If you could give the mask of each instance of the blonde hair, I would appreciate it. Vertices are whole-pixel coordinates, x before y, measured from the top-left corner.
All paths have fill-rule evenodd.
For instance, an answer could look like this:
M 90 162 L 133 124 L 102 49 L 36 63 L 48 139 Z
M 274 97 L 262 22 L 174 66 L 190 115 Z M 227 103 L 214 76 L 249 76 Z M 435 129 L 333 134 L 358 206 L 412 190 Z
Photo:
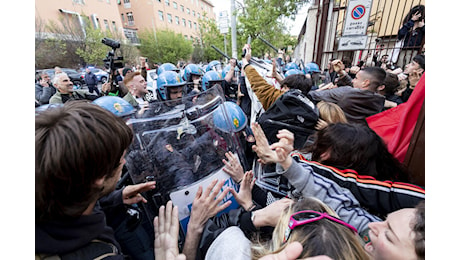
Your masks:
M 359 236 L 352 231 L 347 227 L 333 221 L 327 219 L 323 219 L 296 227 L 292 230 L 288 240 L 284 242 L 284 235 L 289 222 L 290 216 L 296 212 L 303 210 L 313 210 L 326 213 L 334 217 L 338 218 L 334 211 L 321 201 L 313 197 L 309 197 L 298 201 L 285 209 L 280 218 L 272 234 L 272 239 L 266 242 L 255 241 L 251 249 L 252 253 L 252 259 L 258 259 L 266 255 L 280 252 L 290 243 L 294 241 L 300 242 L 303 246 L 302 254 L 297 258 L 304 258 L 319 255 L 326 255 L 334 259 L 354 260 L 359 259 L 370 259 L 362 245 Z
M 328 124 L 335 123 L 347 123 L 347 120 L 345 114 L 341 108 L 336 104 L 329 102 L 324 101 L 320 101 L 317 105 L 317 106 L 319 112 L 320 118 L 327 122 Z

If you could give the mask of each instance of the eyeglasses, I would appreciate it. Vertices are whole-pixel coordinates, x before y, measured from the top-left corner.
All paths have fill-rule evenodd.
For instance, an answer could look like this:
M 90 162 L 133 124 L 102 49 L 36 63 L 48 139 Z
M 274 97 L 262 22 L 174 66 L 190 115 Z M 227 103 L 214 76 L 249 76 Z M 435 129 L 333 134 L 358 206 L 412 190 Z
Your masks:
M 355 233 L 358 233 L 356 228 L 349 224 L 337 218 L 333 217 L 326 213 L 321 213 L 316 211 L 310 210 L 303 210 L 305 211 L 300 211 L 293 214 L 290 218 L 288 226 L 286 229 L 283 242 L 285 242 L 289 239 L 291 232 L 294 228 L 298 226 L 303 225 L 317 221 L 324 218 L 335 222 L 345 226 L 347 227 Z

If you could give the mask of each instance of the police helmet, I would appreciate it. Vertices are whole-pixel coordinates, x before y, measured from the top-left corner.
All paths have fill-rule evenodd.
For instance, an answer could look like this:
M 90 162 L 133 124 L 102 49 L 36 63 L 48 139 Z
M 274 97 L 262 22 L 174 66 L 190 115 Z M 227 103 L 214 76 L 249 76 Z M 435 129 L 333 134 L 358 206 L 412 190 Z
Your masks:
M 222 131 L 227 132 L 238 132 L 244 129 L 248 122 L 247 118 L 245 114 L 241 108 L 235 103 L 230 101 L 226 101 L 218 107 L 213 113 L 213 122 L 216 128 Z
M 318 65 L 316 63 L 312 62 L 305 64 L 304 72 L 305 74 L 315 72 L 321 72 Z
M 209 71 L 205 73 L 202 78 L 202 90 L 205 91 L 212 86 L 217 83 L 220 84 L 222 83 L 222 78 L 221 74 L 215 71 Z
M 286 64 L 284 68 L 285 71 L 292 69 L 296 69 L 299 70 L 299 68 L 297 64 L 293 62 L 290 62 Z
M 230 69 L 231 67 L 231 65 L 226 65 L 228 66 L 224 67 L 221 74 L 222 74 L 222 78 L 226 78 L 225 77 Z M 234 71 L 238 72 L 239 70 L 240 69 L 236 66 L 234 70 Z
M 104 96 L 98 98 L 93 101 L 93 103 L 111 112 L 117 116 L 122 117 L 130 115 L 136 112 L 136 109 L 127 101 L 117 96 Z
M 298 74 L 302 74 L 303 75 L 304 73 L 298 69 L 288 69 L 290 70 L 286 71 L 284 76 L 286 77 L 290 75 Z
M 185 67 L 184 72 L 182 79 L 185 81 L 191 81 L 191 76 L 194 75 L 202 76 L 203 74 L 199 67 L 195 64 L 189 64 Z
M 157 70 L 157 75 L 160 75 L 162 72 L 167 71 L 173 71 L 177 72 L 181 71 L 178 69 L 177 68 L 174 64 L 170 63 L 165 63 L 161 65 L 160 65 Z
M 222 69 L 221 66 L 221 62 L 217 60 L 214 60 L 212 61 L 208 64 L 206 68 L 206 72 L 214 70 L 212 71 L 219 71 L 219 73 Z
M 185 85 L 185 82 L 181 80 L 179 74 L 173 71 L 165 71 L 159 75 L 157 79 L 157 89 L 161 99 L 164 100 L 169 100 L 169 96 L 167 93 L 167 88 L 172 87 L 179 87 Z

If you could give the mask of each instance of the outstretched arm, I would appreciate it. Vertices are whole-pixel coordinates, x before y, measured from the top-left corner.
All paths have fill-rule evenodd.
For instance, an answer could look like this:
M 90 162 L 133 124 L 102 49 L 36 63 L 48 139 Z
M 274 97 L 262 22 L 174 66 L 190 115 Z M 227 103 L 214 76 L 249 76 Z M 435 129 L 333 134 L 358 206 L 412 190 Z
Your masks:
M 155 240 L 154 245 L 155 259 L 162 260 L 185 260 L 185 255 L 179 254 L 178 243 L 179 226 L 178 213 L 178 207 L 176 206 L 173 207 L 171 201 L 167 201 L 166 207 L 162 205 L 159 210 L 159 215 L 154 218 L 154 222 Z
M 187 259 L 195 259 L 197 249 L 206 221 L 210 218 L 214 216 L 219 212 L 230 206 L 231 202 L 230 200 L 219 206 L 219 204 L 229 192 L 229 188 L 227 188 L 217 197 L 223 186 L 225 181 L 214 180 L 203 192 L 203 187 L 199 187 L 192 205 L 190 220 L 188 224 L 186 238 L 184 245 L 183 252 L 186 255 Z

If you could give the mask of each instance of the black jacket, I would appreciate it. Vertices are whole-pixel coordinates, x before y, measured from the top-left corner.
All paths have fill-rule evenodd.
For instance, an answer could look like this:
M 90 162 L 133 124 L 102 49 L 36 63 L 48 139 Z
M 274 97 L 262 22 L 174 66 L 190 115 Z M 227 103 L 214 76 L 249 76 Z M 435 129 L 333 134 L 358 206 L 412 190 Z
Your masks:
M 125 259 L 121 252 L 120 246 L 115 239 L 113 229 L 106 225 L 106 216 L 102 210 L 98 201 L 91 215 L 81 216 L 79 218 L 70 220 L 58 220 L 35 224 L 35 252 L 41 254 L 48 254 L 52 255 L 57 254 L 66 254 L 81 248 L 95 239 L 110 243 L 116 246 L 121 255 L 109 259 Z M 116 193 L 121 197 L 121 190 Z M 116 195 L 111 198 L 119 198 Z
M 404 39 L 404 43 L 403 48 L 406 49 L 416 49 L 420 48 L 423 43 L 425 31 L 425 26 L 412 30 L 412 29 L 414 25 L 414 21 L 410 20 L 408 22 L 404 24 L 398 32 L 398 40 L 400 40 Z
M 97 85 L 98 81 L 96 76 L 93 72 L 89 71 L 91 72 L 85 74 L 85 83 L 90 86 L 92 86 Z

